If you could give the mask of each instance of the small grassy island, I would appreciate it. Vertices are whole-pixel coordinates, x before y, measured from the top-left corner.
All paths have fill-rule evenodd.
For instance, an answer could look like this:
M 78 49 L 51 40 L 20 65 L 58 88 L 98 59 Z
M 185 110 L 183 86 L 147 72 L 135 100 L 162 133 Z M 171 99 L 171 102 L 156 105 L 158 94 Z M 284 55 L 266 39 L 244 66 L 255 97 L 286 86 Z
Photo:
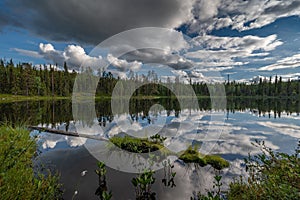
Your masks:
M 163 141 L 161 141 L 155 140 L 152 136 L 150 139 L 146 138 L 138 138 L 132 137 L 125 135 L 127 136 L 121 137 L 115 136 L 111 138 L 110 137 L 110 142 L 111 142 L 118 147 L 124 150 L 135 153 L 146 153 L 155 151 L 160 150 L 164 148 L 163 143 Z
M 149 138 L 138 138 L 132 137 L 127 135 L 123 137 L 113 136 L 115 137 L 110 138 L 110 142 L 111 142 L 118 147 L 124 150 L 135 153 L 147 153 L 157 151 L 161 151 L 162 154 L 167 155 L 173 155 L 176 154 L 166 149 L 163 143 L 166 138 L 157 134 L 152 136 L 148 139 Z M 229 162 L 217 155 L 203 155 L 199 152 L 197 147 L 190 146 L 184 151 L 177 154 L 178 158 L 186 163 L 193 163 L 201 167 L 203 167 L 207 165 L 211 165 L 214 169 L 220 170 L 229 167 Z
M 210 165 L 215 169 L 219 170 L 229 167 L 229 162 L 217 155 L 203 155 L 200 153 L 199 152 L 197 146 L 191 147 L 193 146 L 187 147 L 189 148 L 181 153 L 180 154 L 179 159 L 185 162 L 186 163 L 193 163 L 202 167 L 203 167 L 209 164 Z

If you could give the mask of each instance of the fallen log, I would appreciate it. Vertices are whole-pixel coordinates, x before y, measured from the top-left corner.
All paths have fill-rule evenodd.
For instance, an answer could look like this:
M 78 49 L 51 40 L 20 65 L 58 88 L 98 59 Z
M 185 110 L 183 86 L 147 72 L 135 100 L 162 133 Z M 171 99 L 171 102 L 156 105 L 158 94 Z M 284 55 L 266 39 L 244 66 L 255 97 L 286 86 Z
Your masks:
M 106 138 L 101 136 L 94 135 L 82 134 L 75 132 L 65 131 L 56 129 L 52 129 L 44 127 L 32 126 L 28 126 L 29 129 L 36 130 L 43 132 L 46 132 L 61 135 L 76 137 L 81 137 L 89 139 L 99 140 L 104 141 L 110 141 Z

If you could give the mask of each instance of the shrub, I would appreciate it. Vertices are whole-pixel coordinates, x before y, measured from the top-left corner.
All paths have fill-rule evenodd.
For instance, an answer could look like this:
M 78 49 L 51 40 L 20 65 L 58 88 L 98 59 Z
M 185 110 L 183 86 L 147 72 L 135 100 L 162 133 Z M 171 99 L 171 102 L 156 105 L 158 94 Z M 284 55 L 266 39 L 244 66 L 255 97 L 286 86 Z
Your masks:
M 36 154 L 36 144 L 34 139 L 30 138 L 29 132 L 23 128 L 13 128 L 9 126 L 2 125 L 0 129 L 0 189 L 1 199 L 5 200 L 16 199 L 60 199 L 61 197 L 60 184 L 58 184 L 58 176 L 53 176 L 50 172 L 45 175 L 39 173 L 35 173 L 33 167 L 33 159 Z
M 294 154 L 290 155 L 285 153 L 275 152 L 271 149 L 265 146 L 264 142 L 256 142 L 256 146 L 260 148 L 262 153 L 258 155 L 253 156 L 249 156 L 245 161 L 246 165 L 246 169 L 249 175 L 247 182 L 244 181 L 242 177 L 230 184 L 230 188 L 228 192 L 228 199 L 300 199 L 300 160 L 299 156 L 300 148 L 300 141 Z

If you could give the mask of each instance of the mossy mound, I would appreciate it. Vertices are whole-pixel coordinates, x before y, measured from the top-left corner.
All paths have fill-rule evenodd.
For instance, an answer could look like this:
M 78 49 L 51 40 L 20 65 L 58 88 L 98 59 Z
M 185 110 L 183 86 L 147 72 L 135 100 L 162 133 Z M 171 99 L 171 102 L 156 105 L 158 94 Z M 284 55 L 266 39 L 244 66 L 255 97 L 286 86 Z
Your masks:
M 135 153 L 146 153 L 156 151 L 164 148 L 163 144 L 159 142 L 155 142 L 150 140 L 147 138 L 138 138 L 127 136 L 121 137 L 115 136 L 111 138 L 110 137 L 110 142 L 111 142 L 118 147 L 124 150 Z
M 180 154 L 179 159 L 185 162 L 186 163 L 193 163 L 198 165 L 202 167 L 206 166 L 208 164 L 212 166 L 214 168 L 218 170 L 220 170 L 229 167 L 229 162 L 217 155 L 208 155 L 204 156 L 199 153 L 197 147 L 194 147 L 194 149 L 192 146 L 188 147 L 189 148 L 181 153 Z
M 202 167 L 206 166 L 207 164 L 206 160 L 196 155 L 189 155 L 185 154 L 183 155 L 182 155 L 178 158 L 180 159 L 186 163 L 194 163 L 198 164 Z
M 161 153 L 165 155 L 169 155 L 174 154 L 164 147 L 163 142 L 165 139 L 156 135 L 150 138 L 151 139 L 145 138 L 137 138 L 126 135 L 121 137 L 117 136 L 110 138 L 110 142 L 111 142 L 116 146 L 124 150 L 135 153 L 147 153 L 157 151 L 161 151 Z M 179 159 L 187 163 L 193 163 L 203 167 L 209 164 L 214 168 L 218 170 L 229 167 L 229 162 L 217 155 L 208 155 L 204 156 L 199 153 L 197 147 L 190 146 L 184 151 L 180 153 Z
M 198 164 L 202 167 L 207 165 L 207 162 L 206 161 L 194 147 L 194 149 L 190 146 L 189 148 L 182 153 L 179 157 L 179 159 L 180 159 L 186 163 L 193 163 Z
M 221 157 L 217 155 L 207 155 L 203 158 L 206 160 L 207 164 L 211 165 L 214 168 L 218 170 L 219 170 L 229 167 L 229 162 Z

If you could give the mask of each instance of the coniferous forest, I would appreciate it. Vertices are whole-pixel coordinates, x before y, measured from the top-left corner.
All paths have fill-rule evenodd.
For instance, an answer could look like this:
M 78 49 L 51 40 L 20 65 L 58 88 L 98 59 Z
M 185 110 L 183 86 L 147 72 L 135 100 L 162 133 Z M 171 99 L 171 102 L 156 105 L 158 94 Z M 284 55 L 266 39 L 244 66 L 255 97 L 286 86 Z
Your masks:
M 0 94 L 20 95 L 29 96 L 57 96 L 66 97 L 71 96 L 73 90 L 74 82 L 78 73 L 75 70 L 71 71 L 65 62 L 63 69 L 60 69 L 56 66 L 33 66 L 29 63 L 15 64 L 11 59 L 8 63 L 1 59 L 0 62 Z M 210 96 L 211 91 L 209 90 L 210 86 L 215 86 L 213 88 L 224 85 L 227 97 L 245 97 L 288 98 L 295 99 L 300 97 L 300 80 L 294 80 L 282 81 L 282 77 L 277 77 L 275 74 L 274 79 L 271 75 L 269 79 L 261 78 L 257 81 L 251 83 L 231 81 L 227 80 L 222 83 L 206 83 L 201 80 L 192 82 L 191 80 L 189 83 L 197 96 Z M 168 88 L 161 84 L 162 82 L 154 71 L 149 71 L 147 75 L 138 76 L 132 72 L 127 80 L 121 80 L 125 84 L 126 81 L 133 81 L 135 82 L 141 81 L 145 84 L 136 90 L 134 96 L 164 96 L 168 97 L 174 95 Z M 120 79 L 119 77 L 114 77 L 112 72 L 100 70 L 94 74 L 90 68 L 87 68 L 83 73 L 87 74 L 87 78 L 93 79 L 97 79 L 98 83 L 96 93 L 97 96 L 109 96 L 111 95 L 115 85 Z M 180 81 L 179 77 L 176 77 L 175 82 L 171 82 L 168 78 L 165 84 L 169 84 L 171 88 L 173 84 L 177 84 L 177 89 L 183 88 L 181 89 L 184 90 L 184 84 Z M 89 84 L 88 80 L 85 84 Z

